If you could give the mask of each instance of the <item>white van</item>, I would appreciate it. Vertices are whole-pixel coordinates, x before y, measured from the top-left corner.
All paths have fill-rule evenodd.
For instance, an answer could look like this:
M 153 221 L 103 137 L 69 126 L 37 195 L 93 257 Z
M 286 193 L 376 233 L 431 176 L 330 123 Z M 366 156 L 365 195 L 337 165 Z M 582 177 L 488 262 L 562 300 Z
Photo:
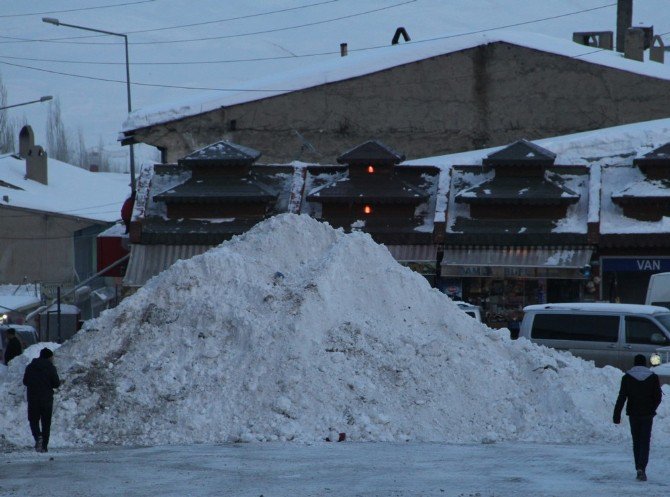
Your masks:
M 650 277 L 645 302 L 646 305 L 654 305 L 666 307 L 670 309 L 670 272 L 666 272 L 654 274 Z
M 625 370 L 632 368 L 634 355 L 643 354 L 648 358 L 660 348 L 670 346 L 670 309 L 663 307 L 632 304 L 598 303 L 558 303 L 534 305 L 524 307 L 524 315 L 520 328 L 520 337 L 524 337 L 536 343 L 557 349 L 569 351 L 575 355 L 594 362 L 599 367 L 610 365 Z

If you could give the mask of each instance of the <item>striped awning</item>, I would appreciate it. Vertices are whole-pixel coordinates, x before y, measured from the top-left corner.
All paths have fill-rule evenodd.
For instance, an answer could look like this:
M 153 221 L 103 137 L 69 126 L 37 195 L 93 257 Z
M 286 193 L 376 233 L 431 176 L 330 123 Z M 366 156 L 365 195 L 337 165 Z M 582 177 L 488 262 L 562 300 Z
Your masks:
M 592 248 L 582 247 L 534 247 L 521 246 L 517 247 L 459 247 L 453 248 L 445 247 L 441 266 L 479 266 L 502 267 L 553 268 L 582 268 L 589 263 L 593 252 Z
M 188 259 L 192 257 L 203 253 L 214 246 L 208 245 L 153 245 L 131 244 L 130 258 L 123 282 L 124 286 L 135 287 L 141 287 L 152 277 L 158 274 L 168 268 L 178 260 L 183 259 Z
M 385 245 L 397 262 L 428 262 L 437 263 L 437 245 L 425 244 L 427 245 Z

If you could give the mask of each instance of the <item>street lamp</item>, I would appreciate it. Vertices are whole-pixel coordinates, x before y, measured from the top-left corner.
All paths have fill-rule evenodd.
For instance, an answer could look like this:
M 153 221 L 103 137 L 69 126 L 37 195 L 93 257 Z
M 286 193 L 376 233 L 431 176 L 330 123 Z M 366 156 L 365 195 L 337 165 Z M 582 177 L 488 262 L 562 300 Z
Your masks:
M 30 104 L 34 103 L 38 103 L 47 101 L 52 100 L 53 97 L 49 95 L 50 96 L 43 96 L 39 99 L 21 103 L 0 107 L 0 110 L 3 110 L 11 108 Z
M 57 18 L 42 17 L 43 22 L 57 26 L 62 26 L 110 35 L 122 37 L 124 38 L 125 50 L 126 72 L 127 102 L 128 113 L 132 112 L 129 62 L 128 39 L 126 34 L 113 32 L 109 31 L 76 25 L 60 22 Z M 131 185 L 131 192 L 135 194 L 135 161 L 133 144 L 130 144 L 130 163 Z

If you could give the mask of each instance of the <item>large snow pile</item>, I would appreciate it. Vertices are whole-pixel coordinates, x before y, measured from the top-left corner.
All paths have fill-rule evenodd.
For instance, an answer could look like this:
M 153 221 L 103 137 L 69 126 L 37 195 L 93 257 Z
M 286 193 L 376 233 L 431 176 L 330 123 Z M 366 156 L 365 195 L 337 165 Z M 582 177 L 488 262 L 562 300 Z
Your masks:
M 56 351 L 56 364 L 65 383 L 56 396 L 52 446 L 101 443 L 136 445 L 262 440 L 318 441 L 345 432 L 349 441 L 406 441 L 491 442 L 502 440 L 554 441 L 559 442 L 623 439 L 628 429 L 611 425 L 611 414 L 621 372 L 612 368 L 599 369 L 569 355 L 534 346 L 525 340 L 512 341 L 502 332 L 491 330 L 465 315 L 446 296 L 431 288 L 421 276 L 397 264 L 387 250 L 362 233 L 346 234 L 306 216 L 280 215 L 258 225 L 249 232 L 191 260 L 178 262 L 120 305 L 93 321 Z M 24 446 L 30 442 L 21 376 L 28 358 L 20 356 L 0 378 L 0 426 L 7 443 Z M 660 412 L 655 443 L 670 439 L 667 407 Z

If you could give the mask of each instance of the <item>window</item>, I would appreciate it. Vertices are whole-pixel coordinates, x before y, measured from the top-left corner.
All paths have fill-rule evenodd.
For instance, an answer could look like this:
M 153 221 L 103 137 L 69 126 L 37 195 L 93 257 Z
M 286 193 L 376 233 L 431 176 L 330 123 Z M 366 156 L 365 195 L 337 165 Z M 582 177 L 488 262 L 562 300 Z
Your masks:
M 661 329 L 651 320 L 644 318 L 627 316 L 625 319 L 626 343 L 635 344 L 660 345 L 667 345 L 669 341 Z
M 618 342 L 619 316 L 572 314 L 537 314 L 534 318 L 530 337 L 537 339 L 568 340 L 574 341 Z

